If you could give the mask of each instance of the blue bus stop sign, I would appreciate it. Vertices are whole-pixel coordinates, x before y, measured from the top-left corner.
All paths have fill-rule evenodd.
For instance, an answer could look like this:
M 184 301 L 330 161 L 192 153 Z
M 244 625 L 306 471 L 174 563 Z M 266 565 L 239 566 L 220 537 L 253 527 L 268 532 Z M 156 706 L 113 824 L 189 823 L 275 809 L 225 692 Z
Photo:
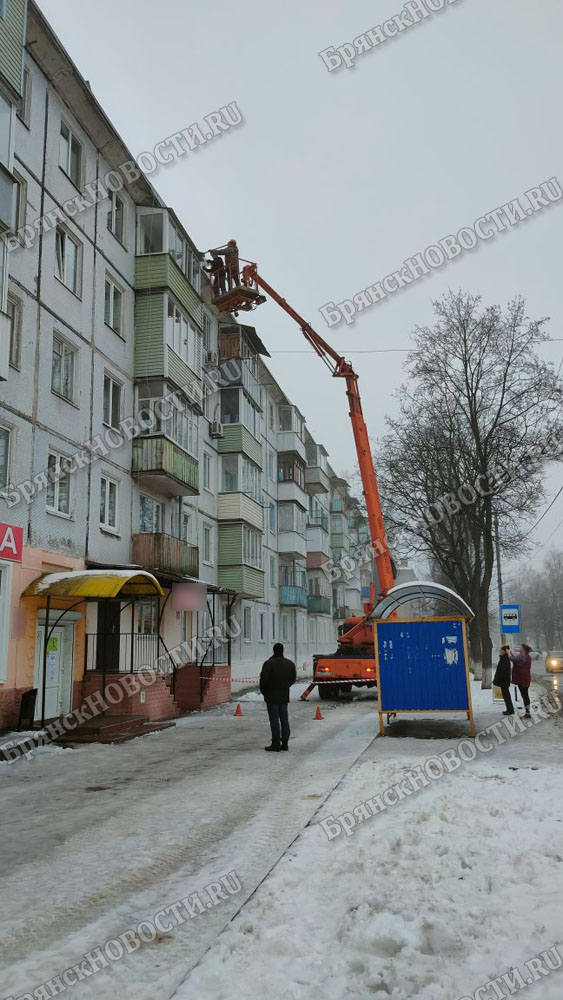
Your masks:
M 505 634 L 520 633 L 520 605 L 516 604 L 505 604 L 500 606 L 500 618 L 501 632 Z

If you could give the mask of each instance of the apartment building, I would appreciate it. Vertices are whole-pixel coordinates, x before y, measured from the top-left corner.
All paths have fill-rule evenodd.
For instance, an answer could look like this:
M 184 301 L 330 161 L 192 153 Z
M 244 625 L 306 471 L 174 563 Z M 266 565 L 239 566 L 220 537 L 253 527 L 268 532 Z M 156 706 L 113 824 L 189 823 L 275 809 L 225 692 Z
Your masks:
M 174 209 L 166 205 L 144 175 L 124 174 L 120 167 L 134 159 L 36 5 L 29 2 L 25 59 L 21 60 L 25 5 L 8 0 L 0 8 L 10 15 L 15 44 L 19 25 L 20 73 L 0 34 L 0 61 L 12 75 L 9 153 L 0 171 L 0 216 L 4 178 L 16 193 L 13 212 L 3 224 L 12 233 L 45 218 L 30 241 L 5 255 L 3 303 L 5 363 L 0 388 L 0 727 L 15 724 L 23 692 L 37 688 L 36 718 L 52 718 L 69 711 L 111 675 L 156 666 L 162 672 L 144 711 L 166 715 L 228 699 L 232 682 L 241 686 L 254 682 L 273 642 L 281 640 L 303 674 L 310 672 L 312 653 L 333 652 L 342 609 L 360 610 L 366 566 L 340 565 L 361 537 L 362 517 L 345 482 L 329 467 L 327 450 L 310 436 L 305 419 L 267 368 L 268 351 L 258 330 L 214 309 L 202 258 Z M 76 196 L 93 185 L 98 195 L 91 206 L 75 212 Z

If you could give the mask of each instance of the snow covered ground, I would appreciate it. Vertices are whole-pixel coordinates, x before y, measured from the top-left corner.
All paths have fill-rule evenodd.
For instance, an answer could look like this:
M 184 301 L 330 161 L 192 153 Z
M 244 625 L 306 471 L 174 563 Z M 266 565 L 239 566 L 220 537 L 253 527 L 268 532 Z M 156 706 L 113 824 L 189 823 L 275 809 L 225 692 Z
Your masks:
M 411 771 L 468 735 L 467 721 L 397 721 L 386 739 L 377 738 L 376 702 L 371 695 L 349 704 L 322 703 L 323 722 L 312 722 L 315 702 L 292 704 L 293 735 L 290 754 L 266 755 L 262 750 L 267 732 L 262 704 L 246 695 L 243 719 L 233 719 L 231 707 L 183 720 L 175 729 L 120 747 L 87 747 L 0 767 L 4 823 L 0 956 L 4 963 L 1 997 L 18 996 L 77 962 L 84 953 L 229 871 L 237 871 L 244 890 L 69 990 L 68 996 L 146 1000 L 234 1000 L 267 994 L 269 1000 L 333 1000 L 368 996 L 378 1000 L 457 1000 L 516 967 L 525 981 L 533 976 L 524 963 L 557 945 L 563 954 L 563 807 L 560 772 L 563 747 L 563 718 L 549 718 L 356 826 L 351 835 L 328 840 L 319 821 L 348 812 L 399 782 Z M 502 707 L 473 685 L 477 730 L 500 718 Z M 527 989 L 530 997 L 559 1000 L 563 991 L 563 971 L 555 971 Z

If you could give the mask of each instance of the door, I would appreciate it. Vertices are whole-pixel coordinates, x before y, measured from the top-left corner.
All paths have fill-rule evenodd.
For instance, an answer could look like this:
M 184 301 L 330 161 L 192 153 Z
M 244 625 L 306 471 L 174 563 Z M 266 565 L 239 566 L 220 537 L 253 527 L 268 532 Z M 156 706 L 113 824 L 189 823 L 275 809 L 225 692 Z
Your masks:
M 96 670 L 119 671 L 120 657 L 120 637 L 121 603 L 117 601 L 100 601 L 98 607 L 96 657 Z
M 72 649 L 67 649 L 68 643 L 64 628 L 60 627 L 53 630 L 48 640 L 46 670 L 45 699 L 45 719 L 55 718 L 70 711 L 70 693 L 72 673 L 72 669 L 68 669 L 70 655 L 70 664 L 72 668 Z M 44 635 L 44 626 L 39 626 L 37 630 L 36 645 L 36 656 L 35 685 L 38 691 L 36 703 L 35 719 L 41 721 L 42 715 L 43 677 Z

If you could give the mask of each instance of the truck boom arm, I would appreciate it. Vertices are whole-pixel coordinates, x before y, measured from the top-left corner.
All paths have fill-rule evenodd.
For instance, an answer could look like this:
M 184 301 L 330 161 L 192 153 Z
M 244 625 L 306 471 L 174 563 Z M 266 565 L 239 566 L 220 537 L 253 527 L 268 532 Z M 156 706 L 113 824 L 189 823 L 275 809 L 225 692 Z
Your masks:
M 303 334 L 316 352 L 327 365 L 333 376 L 345 379 L 349 406 L 349 412 L 353 430 L 372 543 L 381 593 L 385 595 L 394 585 L 394 574 L 392 561 L 388 549 L 379 493 L 366 423 L 364 419 L 358 385 L 358 376 L 351 364 L 336 352 L 261 276 L 258 272 L 256 264 L 248 264 L 243 270 L 243 279 L 258 284 L 300 327 Z

